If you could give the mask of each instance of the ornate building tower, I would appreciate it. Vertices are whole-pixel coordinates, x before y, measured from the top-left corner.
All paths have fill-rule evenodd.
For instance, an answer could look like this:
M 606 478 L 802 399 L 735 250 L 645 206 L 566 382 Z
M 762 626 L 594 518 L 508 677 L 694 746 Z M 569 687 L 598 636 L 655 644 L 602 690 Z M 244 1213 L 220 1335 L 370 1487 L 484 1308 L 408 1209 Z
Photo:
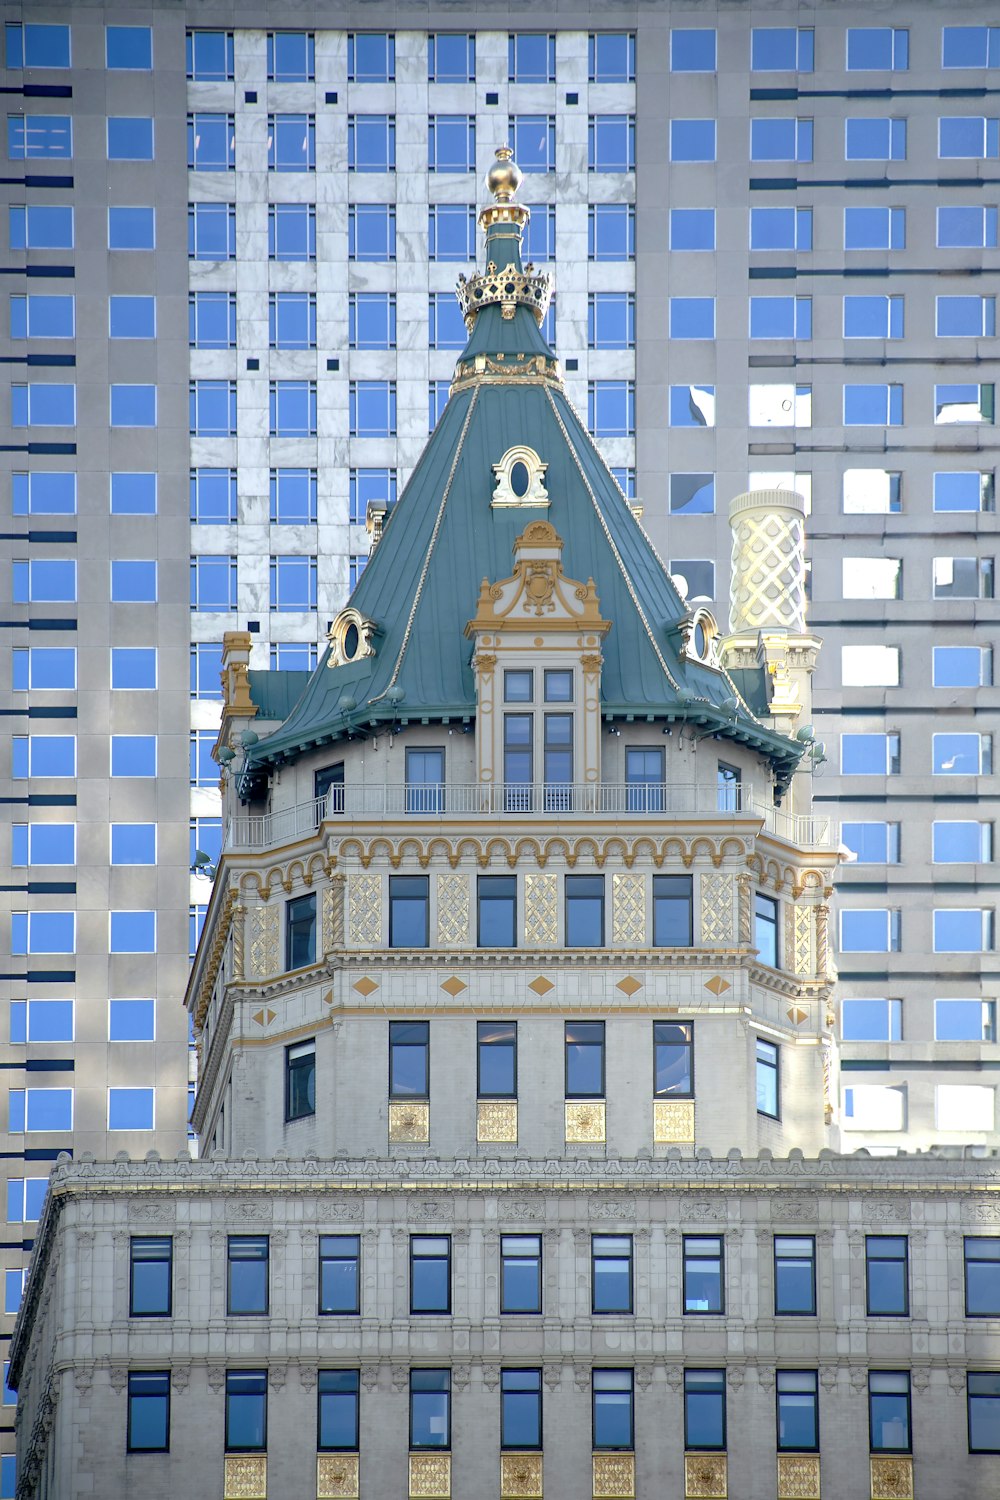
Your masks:
M 248 670 L 249 636 L 227 637 L 219 743 L 228 834 L 187 996 L 200 1050 L 199 1161 L 63 1165 L 56 1173 L 11 1363 L 21 1390 L 23 1500 L 95 1491 L 166 1498 L 197 1473 L 200 1493 L 217 1496 L 418 1497 L 811 1497 L 832 1495 L 912 1496 L 911 1379 L 928 1437 L 920 1494 L 991 1492 L 977 1458 L 955 1458 L 967 1364 L 989 1359 L 945 1267 L 973 1243 L 973 1302 L 1000 1314 L 995 1244 L 973 1226 L 996 1221 L 983 1164 L 838 1159 L 827 909 L 837 841 L 810 808 L 810 673 L 819 643 L 805 629 L 801 506 L 784 492 L 734 500 L 735 581 L 730 636 L 680 594 L 567 398 L 558 363 L 539 332 L 549 286 L 520 261 L 519 171 L 504 148 L 489 175 L 485 271 L 459 283 L 469 335 L 444 413 L 312 675 Z M 996 1377 L 985 1368 L 968 1375 L 968 1403 L 992 1401 Z

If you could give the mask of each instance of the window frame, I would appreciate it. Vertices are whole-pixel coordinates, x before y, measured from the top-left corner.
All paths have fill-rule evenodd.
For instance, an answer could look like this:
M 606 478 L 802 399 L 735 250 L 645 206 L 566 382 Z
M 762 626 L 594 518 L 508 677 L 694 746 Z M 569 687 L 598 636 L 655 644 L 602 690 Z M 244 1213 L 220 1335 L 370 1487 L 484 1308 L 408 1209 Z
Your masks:
M 477 1100 L 516 1100 L 518 1096 L 517 1057 L 517 1021 L 490 1021 L 478 1020 L 477 1025 Z M 512 1087 L 508 1090 L 500 1092 L 493 1090 L 483 1091 L 483 1054 L 484 1048 L 504 1049 L 511 1051 Z M 499 1028 L 509 1028 L 510 1041 L 483 1038 L 484 1028 L 495 1032 Z
M 779 1317 L 817 1317 L 817 1269 L 816 1236 L 781 1233 L 775 1233 L 773 1237 L 773 1258 L 772 1263 L 774 1316 Z M 780 1268 L 782 1262 L 789 1263 L 793 1261 L 800 1263 L 807 1261 L 810 1275 L 810 1294 L 808 1307 L 798 1308 L 779 1306 Z M 783 1242 L 809 1242 L 809 1254 L 779 1254 L 779 1245 Z
M 129 1256 L 129 1318 L 171 1317 L 173 1313 L 173 1236 L 154 1236 L 134 1235 L 130 1237 Z M 148 1311 L 138 1310 L 136 1304 L 135 1268 L 137 1263 L 145 1264 L 165 1265 L 166 1291 L 163 1307 Z M 165 1253 L 158 1256 L 136 1254 L 138 1246 L 165 1247 Z
M 564 1021 L 564 1098 L 568 1101 L 593 1099 L 597 1100 L 606 1099 L 606 1023 L 602 1020 Z M 570 1046 L 598 1047 L 600 1051 L 600 1091 L 589 1090 L 584 1092 L 570 1090 L 571 1075 L 574 1070 Z M 578 1038 L 570 1036 L 570 1028 L 595 1028 L 593 1040 L 588 1036 Z
M 963 1238 L 963 1270 L 964 1314 L 965 1318 L 983 1318 L 1000 1319 L 1000 1235 L 973 1235 L 965 1234 Z M 994 1277 L 996 1284 L 994 1299 L 991 1307 L 985 1311 L 973 1311 L 970 1305 L 970 1292 L 969 1267 L 970 1263 L 991 1265 L 995 1266 Z M 982 1243 L 996 1247 L 996 1254 L 988 1256 L 970 1256 L 970 1245 L 976 1245 Z
M 529 1316 L 540 1315 L 543 1310 L 543 1240 L 541 1234 L 522 1234 L 518 1232 L 500 1233 L 499 1312 L 501 1316 Z M 514 1307 L 507 1306 L 507 1262 L 517 1260 L 526 1262 L 534 1258 L 535 1298 L 533 1307 L 522 1306 Z M 532 1240 L 536 1243 L 533 1257 L 526 1251 L 505 1253 L 505 1241 Z
M 310 892 L 288 899 L 285 904 L 285 972 L 291 972 L 315 965 L 318 960 L 317 900 L 316 892 Z M 296 946 L 301 940 L 306 937 L 306 950 L 308 955 L 304 963 L 292 963 L 292 959 L 301 956 L 296 951 Z
M 632 1234 L 597 1234 L 591 1233 L 590 1254 L 591 1316 L 599 1317 L 632 1316 L 635 1312 L 634 1276 L 634 1244 Z M 625 1262 L 627 1282 L 627 1297 L 623 1306 L 600 1306 L 599 1288 L 603 1276 L 617 1274 L 613 1269 L 602 1273 L 601 1266 L 603 1262 Z M 621 1250 L 611 1248 L 611 1243 L 627 1245 L 627 1249 Z M 617 1281 L 612 1281 L 612 1290 L 618 1289 Z
M 910 1294 L 909 1247 L 907 1235 L 879 1235 L 865 1234 L 865 1314 L 867 1318 L 910 1317 Z M 894 1267 L 893 1279 L 900 1276 L 901 1305 L 889 1307 L 873 1307 L 872 1264 Z M 879 1242 L 893 1243 L 902 1242 L 902 1255 L 873 1254 L 871 1247 Z
M 724 1235 L 684 1234 L 682 1238 L 682 1312 L 684 1316 L 696 1316 L 707 1317 L 726 1316 L 726 1276 Z M 688 1267 L 695 1259 L 715 1262 L 717 1269 L 713 1274 L 717 1277 L 717 1305 L 704 1308 L 689 1305 L 693 1299 L 689 1292 L 689 1276 L 694 1275 L 693 1266 Z M 717 1248 L 714 1254 L 706 1250 L 696 1252 L 687 1248 L 696 1244 L 708 1245 L 713 1243 Z
M 141 1453 L 169 1453 L 170 1445 L 171 1388 L 169 1370 L 155 1371 L 142 1369 L 128 1371 L 127 1387 L 126 1453 L 130 1454 Z M 136 1427 L 135 1402 L 152 1402 L 153 1400 L 162 1405 L 163 1443 L 137 1443 L 133 1441 Z M 160 1383 L 160 1389 L 155 1392 L 142 1393 L 138 1388 L 143 1382 L 150 1384 L 155 1381 Z
M 357 1317 L 361 1315 L 361 1234 L 321 1233 L 318 1238 L 317 1256 L 318 1262 L 317 1311 L 319 1317 Z M 353 1304 L 349 1307 L 337 1307 L 325 1304 L 325 1266 L 349 1265 L 352 1259 L 354 1268 Z M 329 1242 L 336 1241 L 353 1241 L 354 1251 L 353 1257 L 347 1253 L 335 1253 Z
M 226 1317 L 267 1317 L 270 1312 L 270 1247 L 268 1235 L 242 1235 L 227 1234 Z M 262 1305 L 251 1307 L 235 1307 L 233 1303 L 250 1299 L 244 1294 L 239 1294 L 238 1276 L 233 1274 L 236 1266 L 263 1264 L 263 1294 Z M 258 1278 L 254 1277 L 254 1288 Z M 233 1253 L 242 1249 L 243 1253 Z
M 284 1119 L 286 1124 L 304 1118 L 314 1117 L 316 1113 L 316 1038 L 306 1040 L 287 1045 L 284 1050 Z M 304 1085 L 300 1082 L 299 1074 L 306 1078 Z M 295 1104 L 296 1099 L 301 1100 L 297 1108 Z M 312 1097 L 310 1103 L 310 1082 Z

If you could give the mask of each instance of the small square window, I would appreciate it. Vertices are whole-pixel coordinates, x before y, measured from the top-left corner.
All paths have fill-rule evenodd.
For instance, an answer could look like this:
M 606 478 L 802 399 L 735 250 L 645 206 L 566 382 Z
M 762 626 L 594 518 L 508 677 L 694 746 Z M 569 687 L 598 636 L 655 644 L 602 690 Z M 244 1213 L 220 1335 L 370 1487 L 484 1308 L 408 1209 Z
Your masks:
M 108 1088 L 108 1130 L 153 1131 L 155 1123 L 155 1092 L 153 1088 Z
M 109 117 L 107 121 L 107 153 L 109 161 L 152 161 L 154 157 L 154 120 L 147 117 Z
M 712 73 L 716 71 L 716 31 L 712 29 L 682 29 L 672 28 L 670 34 L 670 66 L 672 72 L 705 72 Z

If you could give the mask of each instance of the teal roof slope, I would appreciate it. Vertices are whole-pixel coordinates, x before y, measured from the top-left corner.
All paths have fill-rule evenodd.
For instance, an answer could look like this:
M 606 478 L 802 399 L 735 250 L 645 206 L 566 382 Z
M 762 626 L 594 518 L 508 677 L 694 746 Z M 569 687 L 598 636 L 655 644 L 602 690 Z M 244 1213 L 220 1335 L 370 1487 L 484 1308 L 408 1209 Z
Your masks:
M 683 654 L 682 624 L 691 614 L 563 388 L 555 358 L 540 336 L 536 308 L 520 299 L 508 313 L 497 300 L 479 309 L 448 403 L 351 597 L 350 608 L 373 627 L 372 653 L 334 667 L 328 651 L 284 723 L 250 749 L 247 766 L 260 771 L 335 739 L 372 732 L 380 724 L 475 717 L 476 695 L 466 623 L 475 615 L 481 582 L 511 576 L 514 541 L 532 520 L 546 519 L 564 540 L 562 563 L 567 577 L 595 580 L 602 616 L 613 623 L 603 643 L 602 709 L 606 717 L 686 719 L 755 746 L 773 762 L 779 786 L 787 781 L 804 748 L 760 721 L 744 695 L 751 685 Z M 544 463 L 549 506 L 491 507 L 496 465 L 515 444 L 531 447 Z

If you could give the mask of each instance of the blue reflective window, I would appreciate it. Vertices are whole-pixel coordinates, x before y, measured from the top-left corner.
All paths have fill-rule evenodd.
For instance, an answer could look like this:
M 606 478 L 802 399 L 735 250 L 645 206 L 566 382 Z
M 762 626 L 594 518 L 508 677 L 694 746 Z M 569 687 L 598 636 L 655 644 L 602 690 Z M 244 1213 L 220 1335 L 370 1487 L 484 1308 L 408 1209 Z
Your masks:
M 440 114 L 431 116 L 428 123 L 428 167 L 430 171 L 442 173 L 463 173 L 475 170 L 475 116 Z M 524 170 L 531 171 L 532 167 L 528 165 Z
M 350 419 L 350 435 L 361 437 L 390 437 L 396 435 L 396 383 L 392 381 L 351 381 L 349 395 Z
M 12 483 L 12 515 L 19 516 L 38 514 L 55 515 L 74 515 L 77 510 L 77 477 L 75 473 L 41 472 L 14 472 L 11 477 Z
M 190 649 L 190 694 L 193 700 L 220 701 L 222 696 L 220 679 L 222 652 L 221 644 L 198 642 L 193 644 Z
M 317 431 L 317 385 L 316 381 L 287 380 L 270 382 L 269 407 L 270 435 L 289 437 L 315 436 Z
M 448 1449 L 451 1445 L 451 1375 L 449 1370 L 412 1369 L 410 1373 L 410 1449 Z
M 316 216 L 315 205 L 306 203 L 273 203 L 268 206 L 268 252 L 270 260 L 293 262 L 311 261 L 316 259 Z M 232 257 L 235 257 L 235 221 L 234 217 Z
M 317 519 L 317 470 L 304 468 L 278 468 L 270 470 L 270 519 L 273 524 L 314 524 Z
M 316 297 L 314 293 L 298 292 L 271 292 L 269 296 L 269 342 L 271 348 L 292 349 L 307 349 L 316 347 Z
M 937 207 L 937 247 L 942 248 L 996 248 L 998 243 L 998 212 L 996 207 L 984 207 L 980 205 L 960 206 Z
M 431 348 L 459 350 L 464 348 L 469 337 L 458 301 L 452 293 L 431 293 L 428 300 L 429 330 L 429 343 Z
M 714 162 L 716 158 L 716 140 L 717 122 L 713 119 L 672 119 L 670 123 L 670 157 L 672 162 Z
M 298 555 L 286 555 L 270 557 L 270 610 L 274 612 L 296 612 L 317 610 L 317 558 Z
M 996 298 L 992 296 L 960 295 L 945 295 L 936 297 L 936 334 L 940 337 L 993 337 L 996 332 Z
M 318 1448 L 322 1451 L 357 1451 L 359 1444 L 359 1371 L 339 1370 L 321 1370 L 318 1375 Z
M 156 602 L 157 592 L 157 563 L 153 560 L 113 559 L 111 563 L 111 601 L 121 603 Z
M 753 27 L 751 31 L 751 71 L 813 72 L 814 67 L 814 29 L 802 27 Z
M 841 735 L 841 770 L 843 775 L 898 775 L 900 770 L 900 739 L 898 734 L 846 733 Z
M 428 229 L 429 256 L 431 260 L 464 262 L 475 259 L 476 239 L 476 214 L 473 206 L 461 204 L 438 204 L 430 206 Z
M 592 1374 L 592 1441 L 595 1449 L 631 1450 L 634 1445 L 633 1396 L 633 1372 L 628 1369 L 595 1369 Z
M 428 388 L 429 400 L 428 432 L 433 431 L 441 416 L 448 401 L 450 382 L 446 380 L 431 381 Z
M 11 386 L 11 419 L 13 427 L 36 426 L 76 426 L 76 387 L 72 384 L 29 384 Z
M 670 35 L 670 66 L 672 72 L 714 72 L 716 68 L 716 31 L 712 29 L 672 29 Z
M 270 646 L 269 663 L 272 670 L 303 671 L 310 672 L 316 669 L 318 658 L 318 650 L 316 644 L 301 642 L 272 642 Z
M 71 159 L 73 154 L 72 131 L 72 121 L 70 116 L 38 115 L 8 115 L 8 157 L 12 160 L 35 159 Z
M 235 381 L 217 380 L 197 380 L 191 382 L 189 388 L 189 426 L 191 435 L 207 437 L 227 437 L 236 435 L 237 400 L 237 387 Z
M 635 391 L 634 382 L 621 380 L 602 380 L 588 382 L 588 427 L 593 437 L 635 436 Z
M 598 32 L 590 34 L 588 44 L 588 78 L 590 82 L 626 83 L 635 81 L 635 34 L 629 33 Z
M 154 123 L 151 117 L 109 117 L 107 121 L 107 155 L 109 161 L 152 161 L 154 157 Z
M 234 40 L 232 32 L 201 30 L 187 32 L 186 46 L 187 77 L 192 80 L 223 82 L 232 80 L 234 75 Z
M 157 509 L 157 475 L 152 472 L 117 472 L 110 475 L 110 509 L 112 514 L 153 515 Z
M 42 249 L 72 249 L 74 244 L 74 211 L 72 206 L 36 205 L 23 206 L 9 205 L 9 241 L 11 250 Z
M 901 425 L 903 418 L 903 386 L 899 384 L 845 384 L 843 395 L 844 425 Z
M 110 768 L 112 777 L 155 778 L 157 773 L 157 737 L 153 735 L 130 735 L 112 734 L 110 748 Z
M 369 33 L 353 33 L 348 35 L 348 79 L 352 82 L 392 82 L 395 78 L 395 36 L 390 33 L 373 32 Z
M 635 116 L 620 114 L 598 114 L 588 117 L 588 170 L 598 172 L 616 172 L 635 171 Z
M 44 1177 L 22 1179 L 12 1178 L 8 1180 L 7 1209 L 7 1221 L 11 1223 L 32 1222 L 39 1220 L 48 1188 L 48 1179 Z
M 939 157 L 943 159 L 979 159 L 996 158 L 1000 153 L 1000 119 L 975 116 L 941 117 L 939 121 Z
M 267 76 L 269 81 L 292 82 L 315 80 L 315 35 L 311 32 L 281 31 L 269 33 L 267 37 Z
M 716 209 L 684 209 L 676 208 L 670 210 L 669 225 L 670 249 L 674 251 L 714 251 L 716 247 Z
M 897 208 L 857 206 L 844 208 L 844 249 L 905 249 L 905 208 Z
M 994 947 L 994 914 L 992 910 L 951 908 L 933 910 L 933 952 L 976 953 L 992 951 Z
M 30 294 L 11 296 L 10 301 L 10 330 L 12 339 L 41 338 L 72 339 L 75 335 L 75 297 L 71 295 Z
M 77 565 L 74 559 L 35 559 L 28 561 L 15 559 L 12 563 L 12 595 L 14 603 L 51 602 L 75 602 L 77 595 Z
M 898 910 L 871 907 L 862 909 L 842 909 L 840 913 L 840 947 L 842 952 L 895 952 L 900 950 L 900 914 Z
M 15 1133 L 56 1131 L 60 1132 L 73 1130 L 73 1089 L 31 1088 L 10 1091 L 10 1130 Z
M 629 292 L 600 292 L 588 294 L 588 347 L 596 349 L 608 349 L 621 350 L 635 347 L 635 295 Z
M 908 69 L 909 33 L 905 28 L 875 27 L 848 27 L 846 41 L 846 64 L 848 71 L 902 71 Z
M 992 654 L 989 649 L 976 646 L 962 647 L 932 647 L 932 682 L 935 687 L 958 688 L 987 686 L 992 685 Z
M 352 524 L 365 525 L 369 503 L 383 504 L 388 508 L 395 504 L 397 495 L 397 478 L 395 469 L 385 468 L 351 468 L 349 476 L 349 519 Z
M 13 687 L 15 691 L 41 690 L 72 691 L 76 689 L 76 648 L 48 647 L 31 647 L 27 648 L 15 648 L 13 652 Z
M 844 846 L 854 853 L 858 864 L 881 863 L 899 863 L 900 825 L 894 822 L 873 821 L 869 822 L 846 822 L 841 825 L 841 836 Z
M 157 827 L 156 823 L 112 823 L 110 835 L 111 865 L 152 865 L 156 863 Z
M 845 338 L 902 338 L 904 331 L 904 298 L 900 296 L 868 295 L 845 295 L 843 301 L 843 333 Z
M 199 855 L 207 856 L 207 863 L 212 868 L 216 867 L 221 856 L 223 832 L 221 817 L 202 816 L 191 819 L 189 825 L 190 866 L 203 865 L 205 860 L 199 861 Z
M 556 71 L 555 38 L 554 34 L 534 33 L 513 33 L 508 35 L 508 81 L 523 83 L 550 83 L 555 81 Z
M 198 202 L 188 204 L 188 254 L 190 259 L 205 261 L 221 261 L 235 259 L 236 251 L 236 217 L 235 204 Z
M 12 827 L 12 865 L 19 867 L 34 865 L 73 866 L 76 862 L 76 823 L 14 823 Z
M 935 863 L 987 863 L 993 860 L 993 824 L 970 821 L 935 821 L 932 825 L 932 857 Z
M 236 293 L 230 292 L 201 291 L 189 294 L 189 344 L 191 348 L 210 349 L 228 349 L 236 347 Z
M 713 339 L 715 335 L 715 297 L 670 297 L 669 302 L 669 336 L 673 339 Z
M 76 774 L 76 737 L 71 735 L 42 735 L 20 736 L 14 735 L 12 743 L 12 779 L 44 778 L 53 779 L 73 778 Z
M 524 260 L 536 264 L 543 264 L 556 258 L 556 204 L 528 204 L 531 216 L 523 235 L 522 252 Z
M 125 647 L 111 648 L 111 689 L 138 690 L 156 689 L 157 681 L 157 648 Z
M 108 1089 L 108 1129 L 150 1131 L 154 1128 L 155 1092 L 154 1088 L 130 1087 L 113 1087 Z
M 812 337 L 812 299 L 808 297 L 787 296 L 783 297 L 761 296 L 751 296 L 749 300 L 750 306 L 750 339 L 807 339 Z
M 694 1451 L 708 1451 L 725 1449 L 726 1443 L 726 1387 L 724 1370 L 690 1369 L 684 1371 L 684 1448 Z
M 436 33 L 428 36 L 428 79 L 432 82 L 455 83 L 474 82 L 476 74 L 475 36 L 471 34 Z
M 984 423 L 993 423 L 995 416 L 995 388 L 994 384 L 951 383 L 934 385 L 935 418 L 935 424 Z
M 201 112 L 187 115 L 187 136 L 188 168 L 195 171 L 224 171 L 235 169 L 235 117 L 229 114 Z
M 155 249 L 155 211 L 154 207 L 130 206 L 114 206 L 108 208 L 108 245 L 111 250 L 131 251 L 150 250 Z
M 860 117 L 847 119 L 845 123 L 845 152 L 847 160 L 906 160 L 907 121 L 902 118 L 884 118 Z
M 349 293 L 349 344 L 351 348 L 364 349 L 393 349 L 396 343 L 396 298 L 394 293 L 385 292 Z
M 626 261 L 635 258 L 635 210 L 632 204 L 615 203 L 590 205 L 588 212 L 588 258 L 593 261 Z
M 5 30 L 5 66 L 11 70 L 31 68 L 66 69 L 70 67 L 70 27 L 66 25 L 29 23 L 23 25 L 18 23 L 7 23 Z
M 540 1449 L 542 1442 L 542 1417 L 541 1370 L 518 1369 L 503 1370 L 501 1376 L 501 1449 Z
M 73 954 L 76 950 L 76 913 L 59 911 L 49 912 L 35 911 L 26 913 L 16 912 L 11 914 L 12 955 L 19 956 L 39 953 L 46 954 Z
M 109 331 L 111 339 L 153 339 L 156 335 L 156 300 L 154 296 L 112 295 L 109 299 Z
M 813 121 L 809 119 L 755 119 L 750 121 L 750 160 L 756 162 L 811 162 L 813 158 Z
M 110 953 L 156 953 L 156 915 L 155 911 L 131 910 L 110 911 Z
M 152 71 L 152 28 L 147 26 L 132 26 L 108 25 L 105 30 L 106 64 L 109 71 Z
M 156 425 L 157 388 L 153 385 L 112 385 L 110 391 L 110 423 L 111 427 L 150 428 Z
M 380 204 L 358 204 L 348 207 L 348 240 L 349 258 L 353 260 L 386 263 L 396 260 L 396 211 L 394 205 Z
M 268 168 L 273 171 L 289 173 L 315 171 L 316 161 L 315 136 L 315 116 L 303 113 L 282 113 L 268 115 Z
M 812 249 L 812 209 L 768 208 L 750 209 L 750 249 L 757 251 L 792 250 L 805 251 Z
M 715 387 L 706 385 L 676 385 L 669 387 L 668 408 L 669 425 L 677 427 L 715 427 Z
M 262 1451 L 266 1448 L 267 1410 L 267 1380 L 265 1371 L 227 1371 L 226 1380 L 226 1400 L 225 1441 L 226 1451 Z
M 237 597 L 237 562 L 235 557 L 209 554 L 192 557 L 190 566 L 191 608 L 198 611 L 227 612 L 236 609 Z
M 995 1041 L 995 1000 L 969 999 L 936 999 L 934 1003 L 935 1018 L 934 1029 L 935 1040 L 973 1041 Z
M 902 1040 L 902 1001 L 897 999 L 875 998 L 845 998 L 841 1004 L 841 1035 L 843 1041 L 869 1041 L 890 1042 Z
M 942 67 L 947 68 L 991 68 L 1000 67 L 1000 27 L 990 26 L 943 26 L 942 31 Z
M 190 736 L 190 784 L 194 787 L 218 788 L 220 769 L 211 755 L 217 739 L 217 731 L 210 730 L 192 730 Z
M 992 767 L 992 745 L 990 736 L 976 733 L 934 733 L 932 737 L 932 770 L 934 775 L 969 775 L 990 774 Z
M 348 170 L 367 173 L 383 173 L 395 170 L 395 116 L 359 114 L 348 116 Z

